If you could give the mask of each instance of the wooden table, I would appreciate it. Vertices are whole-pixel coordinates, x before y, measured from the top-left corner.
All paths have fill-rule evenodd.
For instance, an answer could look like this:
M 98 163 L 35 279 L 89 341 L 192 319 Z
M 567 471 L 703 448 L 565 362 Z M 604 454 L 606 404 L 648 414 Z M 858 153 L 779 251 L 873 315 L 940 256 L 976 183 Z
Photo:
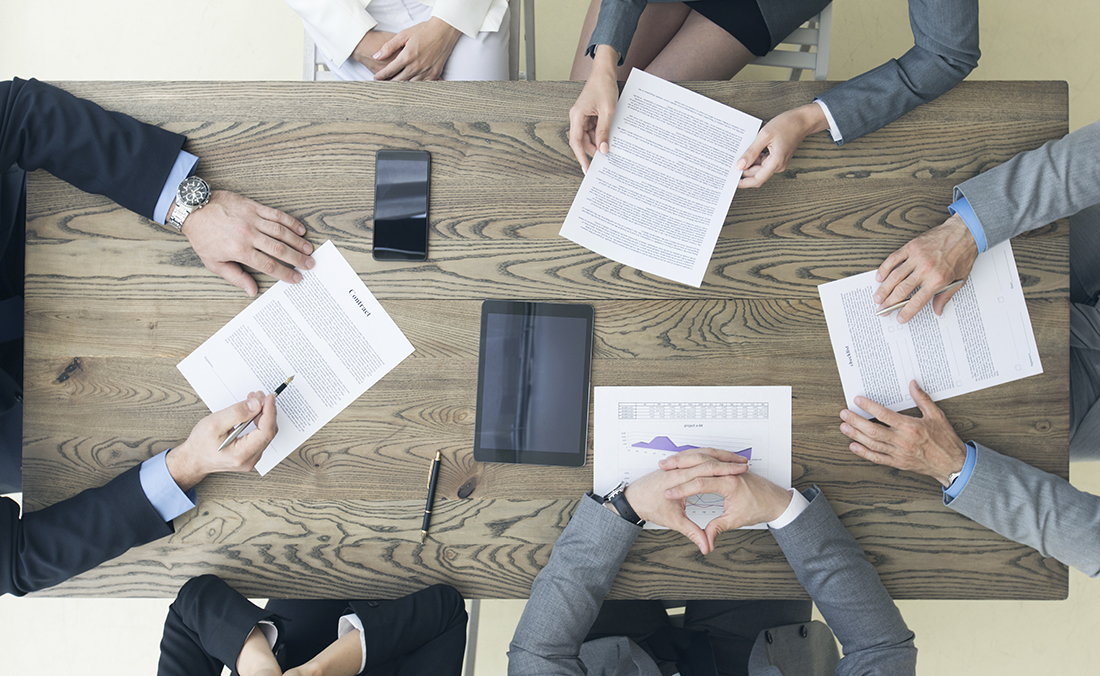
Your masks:
M 967 83 L 876 133 L 836 149 L 824 133 L 807 140 L 788 169 L 761 189 L 738 192 L 701 290 L 671 283 L 598 256 L 557 235 L 582 176 L 567 145 L 567 111 L 580 89 L 573 83 L 508 83 L 62 83 L 75 94 L 187 135 L 204 178 L 301 218 L 316 245 L 331 237 L 416 347 L 416 352 L 267 476 L 216 476 L 199 485 L 199 507 L 177 520 L 174 535 L 128 553 L 47 593 L 89 596 L 171 596 L 186 579 L 213 571 L 252 597 L 394 597 L 436 582 L 452 583 L 470 598 L 524 598 L 591 478 L 592 459 L 581 469 L 478 464 L 472 457 L 480 301 L 486 297 L 591 302 L 596 312 L 594 385 L 793 385 L 794 485 L 819 485 L 896 598 L 1065 598 L 1067 569 L 944 508 L 936 481 L 864 462 L 850 453 L 838 428 L 843 396 L 815 286 L 873 268 L 896 247 L 944 219 L 953 185 L 1068 131 L 1065 83 Z M 182 439 L 207 410 L 175 368 L 177 363 L 250 302 L 244 294 L 205 269 L 181 236 L 37 171 L 28 184 L 25 500 L 33 510 L 99 484 Z M 1068 474 L 1068 226 L 1061 221 L 1013 242 L 1045 374 L 942 402 L 959 433 L 1064 477 Z M 793 598 L 805 595 L 769 532 L 728 532 L 706 559 L 676 532 L 646 532 L 638 539 L 612 590 L 612 598 Z M 423 148 L 433 155 L 430 260 L 423 263 L 378 263 L 370 256 L 374 152 L 380 147 Z M 811 99 L 829 83 L 694 83 L 690 88 L 764 118 Z M 428 544 L 420 546 L 419 531 L 429 459 L 443 451 L 439 498 Z M 468 500 L 456 497 L 464 484 L 476 485 Z

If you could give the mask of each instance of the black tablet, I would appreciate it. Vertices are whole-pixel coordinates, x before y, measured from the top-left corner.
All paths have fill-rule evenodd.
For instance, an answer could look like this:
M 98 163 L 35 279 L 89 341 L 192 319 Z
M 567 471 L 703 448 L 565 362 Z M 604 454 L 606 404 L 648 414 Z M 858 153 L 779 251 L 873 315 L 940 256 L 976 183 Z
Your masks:
M 482 307 L 474 452 L 476 461 L 573 466 L 583 466 L 586 457 L 589 411 L 594 312 L 592 306 L 580 304 L 560 304 L 485 300 Z

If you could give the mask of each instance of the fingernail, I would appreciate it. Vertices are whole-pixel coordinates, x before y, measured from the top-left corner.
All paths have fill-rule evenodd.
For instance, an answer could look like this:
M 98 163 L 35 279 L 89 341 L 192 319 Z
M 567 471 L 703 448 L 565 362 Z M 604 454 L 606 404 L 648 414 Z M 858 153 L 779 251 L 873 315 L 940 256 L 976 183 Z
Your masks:
M 248 407 L 251 412 L 255 412 L 259 410 L 261 406 L 260 402 L 256 399 L 250 398 L 248 400 Z
M 300 236 L 304 236 L 306 232 L 306 230 L 303 226 L 299 226 L 297 230 L 297 232 Z M 307 244 L 307 249 L 309 246 L 307 242 Z
M 307 242 L 306 242 L 304 246 L 304 250 L 306 254 L 311 254 L 313 250 L 313 245 Z
M 303 276 L 299 273 L 295 272 L 293 276 L 294 283 L 297 283 L 301 281 L 302 277 Z
M 875 278 L 877 282 L 882 282 L 883 280 L 882 274 L 880 272 L 876 272 Z
M 608 143 L 606 142 L 602 142 L 600 148 L 601 153 L 606 154 L 608 153 Z
M 850 430 L 850 426 L 845 423 L 840 426 L 840 430 L 841 432 L 847 434 Z
M 882 301 L 882 296 L 877 293 L 872 296 L 873 300 L 876 304 L 880 304 Z
M 843 420 L 847 420 L 848 418 L 848 411 L 845 409 L 840 412 L 840 416 Z
M 308 269 L 313 269 L 315 265 L 315 260 L 312 258 L 308 258 L 306 261 L 305 267 Z
M 741 160 L 738 160 L 735 166 L 737 170 L 743 170 L 745 169 L 746 161 L 743 159 L 739 159 Z
M 377 59 L 379 59 L 381 56 L 381 51 L 379 51 L 375 53 L 372 58 Z

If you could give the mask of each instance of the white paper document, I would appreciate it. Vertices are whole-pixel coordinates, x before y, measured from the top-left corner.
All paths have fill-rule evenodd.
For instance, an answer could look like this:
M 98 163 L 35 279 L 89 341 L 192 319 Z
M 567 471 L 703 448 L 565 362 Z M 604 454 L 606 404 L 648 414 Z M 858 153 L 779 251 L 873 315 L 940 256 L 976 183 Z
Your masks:
M 594 494 L 605 495 L 622 481 L 633 481 L 657 469 L 660 460 L 676 453 L 699 447 L 709 447 L 734 452 L 749 459 L 749 469 L 783 488 L 791 488 L 791 388 L 787 386 L 751 387 L 595 387 Z M 687 515 L 701 527 L 724 512 L 723 497 L 718 494 L 703 494 L 688 498 Z M 648 522 L 644 528 L 663 528 Z M 765 528 L 764 523 L 749 528 Z
M 754 139 L 762 121 L 739 111 L 635 68 L 624 86 L 611 124 L 608 154 L 596 153 L 559 234 L 617 262 L 678 282 L 700 287 L 741 175 L 733 166 Z
M 872 417 L 854 405 L 854 398 L 861 395 L 897 412 L 916 406 L 908 391 L 908 382 L 913 379 L 936 401 L 1042 373 L 1042 367 L 1010 242 L 1006 241 L 979 255 L 965 284 L 953 295 L 939 318 L 934 314 L 931 302 L 906 324 L 898 323 L 896 313 L 878 318 L 872 296 L 879 285 L 873 271 L 818 286 L 848 408 L 868 418 Z
M 245 399 L 250 391 L 271 392 L 291 374 L 295 379 L 277 398 L 278 433 L 264 452 L 255 469 L 263 476 L 415 350 L 330 240 L 312 254 L 316 264 L 312 270 L 300 270 L 303 279 L 297 284 L 278 282 L 180 363 L 178 368 L 212 412 Z

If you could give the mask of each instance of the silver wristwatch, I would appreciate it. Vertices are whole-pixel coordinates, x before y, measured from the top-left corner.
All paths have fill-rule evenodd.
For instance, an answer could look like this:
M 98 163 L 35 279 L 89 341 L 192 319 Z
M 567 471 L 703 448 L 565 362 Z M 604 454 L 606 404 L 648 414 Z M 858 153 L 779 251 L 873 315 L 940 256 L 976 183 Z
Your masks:
M 185 179 L 179 184 L 174 207 L 170 213 L 167 222 L 175 228 L 178 232 L 182 232 L 182 227 L 187 217 L 194 211 L 203 207 L 210 201 L 210 190 L 208 184 L 202 179 L 197 176 L 192 176 Z

